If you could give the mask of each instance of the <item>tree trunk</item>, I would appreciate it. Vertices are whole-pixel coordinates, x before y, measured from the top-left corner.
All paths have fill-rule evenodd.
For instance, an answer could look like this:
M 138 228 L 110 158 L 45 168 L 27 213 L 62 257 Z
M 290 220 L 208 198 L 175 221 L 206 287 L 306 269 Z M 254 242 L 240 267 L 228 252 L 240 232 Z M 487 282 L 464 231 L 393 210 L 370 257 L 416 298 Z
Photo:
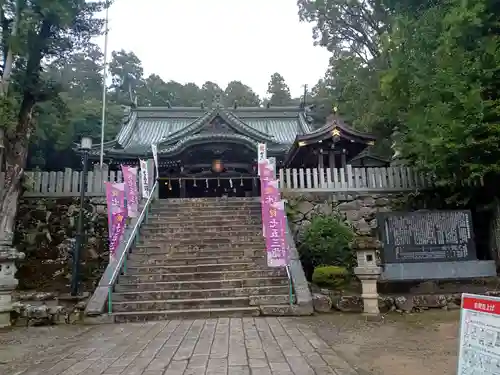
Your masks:
M 6 167 L 5 178 L 5 184 L 2 190 L 0 186 L 0 242 L 12 242 L 15 227 L 15 223 L 19 199 L 22 192 L 22 179 L 27 160 L 29 137 L 31 129 L 31 115 L 34 105 L 34 101 L 29 98 L 25 98 L 20 110 L 16 132 L 14 137 L 7 136 L 5 144 L 5 163 Z

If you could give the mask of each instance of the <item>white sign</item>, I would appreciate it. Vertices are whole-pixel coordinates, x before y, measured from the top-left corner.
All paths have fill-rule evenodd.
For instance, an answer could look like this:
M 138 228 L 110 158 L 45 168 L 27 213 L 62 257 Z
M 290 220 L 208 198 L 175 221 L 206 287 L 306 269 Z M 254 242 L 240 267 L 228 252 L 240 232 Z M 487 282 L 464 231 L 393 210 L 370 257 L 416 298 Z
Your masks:
M 149 191 L 149 182 L 148 173 L 147 162 L 143 160 L 139 160 L 140 162 L 140 177 L 142 193 L 142 197 L 147 199 L 147 197 L 148 199 L 150 194 Z
M 155 144 L 153 144 L 151 145 L 153 157 L 155 165 L 156 174 L 156 178 L 159 178 L 159 173 L 158 156 L 157 145 Z
M 462 294 L 462 301 L 460 327 L 460 338 L 457 375 L 493 375 L 500 374 L 500 298 L 496 297 L 485 296 L 469 294 Z
M 269 164 L 273 169 L 273 178 L 276 179 L 276 158 L 274 157 L 270 157 L 268 158 Z
M 267 159 L 267 145 L 264 143 L 259 143 L 258 146 L 258 151 L 257 149 L 258 156 L 257 161 L 258 165 L 262 162 Z M 258 168 L 258 175 L 260 175 L 260 172 Z

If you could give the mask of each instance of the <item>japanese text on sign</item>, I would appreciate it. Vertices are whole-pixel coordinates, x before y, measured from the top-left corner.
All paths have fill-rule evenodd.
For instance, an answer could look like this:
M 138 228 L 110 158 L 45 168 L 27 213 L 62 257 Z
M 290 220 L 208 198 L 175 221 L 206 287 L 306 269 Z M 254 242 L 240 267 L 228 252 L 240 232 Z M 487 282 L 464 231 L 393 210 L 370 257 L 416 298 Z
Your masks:
M 495 375 L 500 374 L 500 298 L 467 294 L 462 295 L 462 306 L 460 328 L 460 340 L 458 366 L 458 375 Z

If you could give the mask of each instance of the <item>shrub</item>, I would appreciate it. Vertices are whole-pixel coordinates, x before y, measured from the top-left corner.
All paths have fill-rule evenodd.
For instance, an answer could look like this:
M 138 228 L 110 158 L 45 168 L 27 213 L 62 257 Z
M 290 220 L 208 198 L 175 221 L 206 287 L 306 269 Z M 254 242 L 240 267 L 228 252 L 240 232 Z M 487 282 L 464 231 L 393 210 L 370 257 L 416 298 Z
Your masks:
M 336 289 L 340 288 L 344 286 L 348 283 L 350 276 L 349 272 L 345 267 L 335 266 L 321 266 L 315 268 L 312 277 L 312 282 L 317 285 L 322 287 L 326 287 Z
M 332 216 L 318 216 L 314 217 L 311 223 L 307 228 L 304 233 L 298 249 L 308 279 L 310 280 L 312 271 L 315 267 L 322 265 L 333 265 L 343 267 L 351 272 L 355 265 L 355 259 L 349 245 L 354 237 L 354 232 L 350 226 L 344 222 L 340 217 L 334 215 Z

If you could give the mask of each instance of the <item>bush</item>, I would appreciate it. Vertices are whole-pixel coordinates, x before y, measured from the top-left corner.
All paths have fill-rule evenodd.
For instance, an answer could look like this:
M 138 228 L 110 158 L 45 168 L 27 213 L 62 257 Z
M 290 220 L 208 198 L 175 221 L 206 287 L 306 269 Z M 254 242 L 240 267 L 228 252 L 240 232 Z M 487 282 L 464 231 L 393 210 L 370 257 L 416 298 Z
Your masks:
M 355 259 L 349 245 L 354 237 L 354 232 L 350 226 L 344 222 L 337 216 L 315 216 L 312 221 L 305 231 L 298 248 L 302 262 L 308 278 L 310 281 L 312 271 L 316 267 L 323 265 L 331 265 L 343 267 L 350 273 L 355 265 Z
M 334 289 L 340 288 L 346 285 L 349 281 L 350 275 L 347 269 L 343 267 L 335 266 L 321 266 L 315 268 L 312 277 L 312 282 L 317 285 L 321 287 L 326 287 Z

